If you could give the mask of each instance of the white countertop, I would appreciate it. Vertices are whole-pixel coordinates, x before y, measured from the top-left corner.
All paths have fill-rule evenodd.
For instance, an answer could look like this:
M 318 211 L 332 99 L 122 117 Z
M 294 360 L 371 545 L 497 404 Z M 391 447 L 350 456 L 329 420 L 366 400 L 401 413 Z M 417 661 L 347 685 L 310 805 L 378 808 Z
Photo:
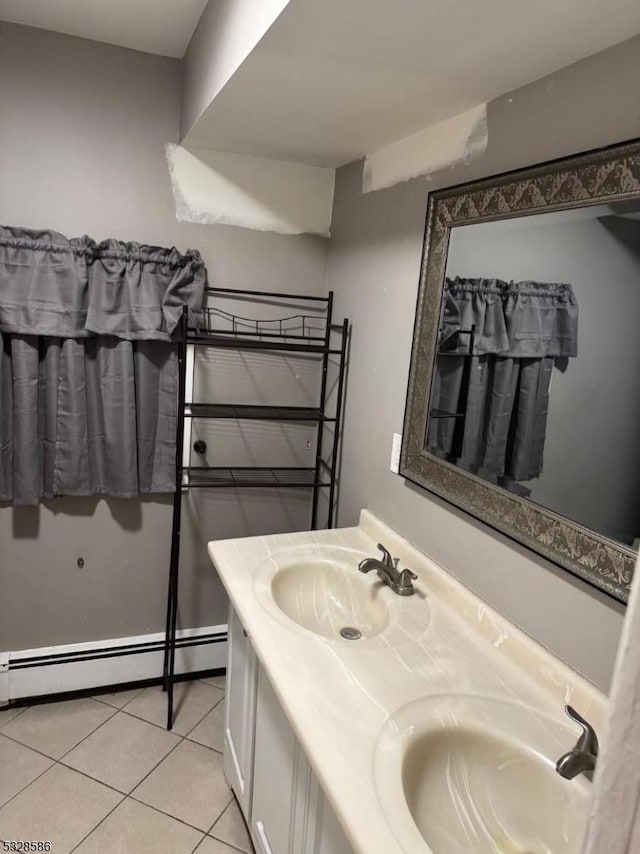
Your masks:
M 529 706 L 560 721 L 564 719 L 564 705 L 569 702 L 599 730 L 603 725 L 606 697 L 591 684 L 502 617 L 429 558 L 364 509 L 359 527 L 209 542 L 209 554 L 312 767 L 354 850 L 363 854 L 389 854 L 404 851 L 383 811 L 374 784 L 375 749 L 387 718 L 407 703 L 431 695 L 454 693 L 493 697 Z M 416 595 L 401 598 L 385 586 L 378 595 L 386 597 L 393 623 L 388 631 L 356 642 L 317 636 L 292 622 L 268 599 L 271 579 L 287 555 L 300 551 L 322 558 L 323 550 L 339 548 L 354 562 L 354 574 L 361 558 L 379 556 L 376 543 L 380 542 L 417 574 Z M 374 572 L 365 577 L 374 584 Z

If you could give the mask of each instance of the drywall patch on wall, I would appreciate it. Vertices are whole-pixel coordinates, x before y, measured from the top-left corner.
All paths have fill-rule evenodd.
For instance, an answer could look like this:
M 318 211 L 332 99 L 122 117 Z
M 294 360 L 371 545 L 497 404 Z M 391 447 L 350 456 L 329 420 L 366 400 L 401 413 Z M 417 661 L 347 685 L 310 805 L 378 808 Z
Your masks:
M 468 163 L 485 152 L 488 140 L 487 105 L 483 104 L 466 112 L 440 122 L 405 138 L 389 144 L 365 159 L 363 174 L 363 193 L 386 188 L 398 183 L 448 167 L 452 167 L 461 162 Z
M 271 159 L 202 149 L 189 149 L 170 143 L 165 149 L 176 207 L 176 218 L 181 221 L 205 224 L 223 224 L 258 230 L 289 234 L 310 233 L 329 237 L 332 209 L 335 173 L 333 169 Z

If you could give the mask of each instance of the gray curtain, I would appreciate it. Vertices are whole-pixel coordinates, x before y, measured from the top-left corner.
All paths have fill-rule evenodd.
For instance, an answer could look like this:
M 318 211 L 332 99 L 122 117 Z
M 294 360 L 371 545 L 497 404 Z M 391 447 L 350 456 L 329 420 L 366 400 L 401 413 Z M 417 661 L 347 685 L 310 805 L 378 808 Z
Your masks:
M 108 495 L 124 497 L 175 490 L 175 442 L 177 403 L 177 354 L 173 337 L 184 306 L 198 320 L 207 272 L 198 253 L 109 240 L 99 244 L 87 237 L 69 240 L 56 232 L 0 227 L 0 501 L 26 505 L 60 495 Z
M 542 470 L 551 377 L 555 361 L 577 355 L 578 306 L 571 285 L 563 283 L 507 282 L 495 279 L 457 279 L 446 279 L 438 356 L 436 362 L 427 437 L 427 450 L 487 479 L 506 486 L 538 476 Z

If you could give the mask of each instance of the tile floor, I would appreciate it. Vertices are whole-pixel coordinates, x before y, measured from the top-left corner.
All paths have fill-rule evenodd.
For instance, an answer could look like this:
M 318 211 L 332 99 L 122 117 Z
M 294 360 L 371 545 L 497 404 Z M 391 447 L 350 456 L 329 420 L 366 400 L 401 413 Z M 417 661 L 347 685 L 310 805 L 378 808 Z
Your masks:
M 253 852 L 249 835 L 222 770 L 222 741 L 224 677 L 175 684 L 176 719 L 172 733 L 165 730 L 166 698 L 159 687 L 105 694 L 88 698 L 0 711 L 0 841 L 50 841 L 52 854 L 236 854 Z

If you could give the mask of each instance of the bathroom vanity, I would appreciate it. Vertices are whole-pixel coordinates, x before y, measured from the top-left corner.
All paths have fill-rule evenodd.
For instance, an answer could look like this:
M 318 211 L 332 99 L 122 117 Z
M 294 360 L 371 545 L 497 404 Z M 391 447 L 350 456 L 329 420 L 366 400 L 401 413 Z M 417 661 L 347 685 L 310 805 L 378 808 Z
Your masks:
M 556 760 L 575 747 L 581 728 L 564 714 L 565 703 L 571 705 L 601 732 L 606 700 L 597 689 L 500 616 L 424 554 L 409 544 L 369 512 L 363 510 L 358 527 L 212 542 L 208 550 L 230 597 L 229 650 L 225 720 L 225 770 L 248 824 L 259 854 L 465 854 L 579 854 L 589 806 L 591 784 L 582 773 L 567 781 L 555 771 Z M 416 574 L 414 595 L 398 595 L 375 573 L 358 572 L 360 561 L 380 556 L 378 542 Z

